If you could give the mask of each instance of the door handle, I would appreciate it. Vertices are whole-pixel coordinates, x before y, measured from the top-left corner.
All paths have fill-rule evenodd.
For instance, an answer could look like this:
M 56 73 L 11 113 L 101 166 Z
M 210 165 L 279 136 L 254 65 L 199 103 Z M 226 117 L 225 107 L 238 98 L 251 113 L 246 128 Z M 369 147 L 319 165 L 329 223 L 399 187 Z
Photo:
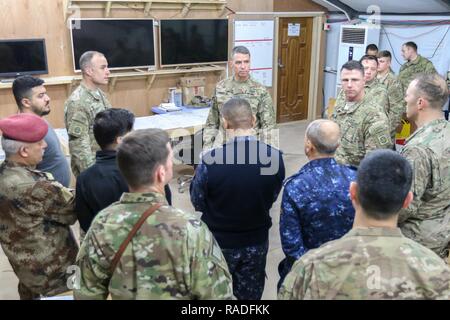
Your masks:
M 278 61 L 278 67 L 280 68 L 284 68 L 285 67 L 281 62 L 281 58 L 279 58 Z

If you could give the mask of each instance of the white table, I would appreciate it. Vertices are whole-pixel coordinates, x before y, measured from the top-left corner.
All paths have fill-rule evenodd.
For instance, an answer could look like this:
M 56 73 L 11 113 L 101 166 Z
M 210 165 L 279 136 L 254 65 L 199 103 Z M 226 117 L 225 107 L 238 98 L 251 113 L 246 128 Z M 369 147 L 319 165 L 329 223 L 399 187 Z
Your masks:
M 186 108 L 181 111 L 177 111 L 163 114 L 141 117 L 137 117 L 135 120 L 134 129 L 159 128 L 167 131 L 172 139 L 173 139 L 185 136 L 189 136 L 202 129 L 205 123 L 209 112 L 209 108 Z M 68 146 L 68 136 L 65 128 L 54 129 L 59 138 Z M 0 162 L 4 160 L 4 153 L 0 146 Z

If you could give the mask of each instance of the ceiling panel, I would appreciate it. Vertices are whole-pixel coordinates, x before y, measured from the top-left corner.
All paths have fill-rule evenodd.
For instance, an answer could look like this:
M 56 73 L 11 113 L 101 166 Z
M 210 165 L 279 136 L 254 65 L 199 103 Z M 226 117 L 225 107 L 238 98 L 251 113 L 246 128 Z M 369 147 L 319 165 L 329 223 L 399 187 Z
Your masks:
M 341 2 L 359 12 L 366 13 L 367 8 L 372 5 L 376 5 L 380 7 L 381 13 L 402 13 L 406 14 L 411 13 L 417 14 L 424 13 L 433 13 L 437 14 L 444 13 L 450 13 L 450 6 L 449 1 L 437 0 L 408 0 L 404 1 L 382 0 L 338 0 Z M 326 1 L 318 0 L 312 0 L 315 2 L 326 7 L 331 11 L 339 11 L 331 5 L 326 4 Z

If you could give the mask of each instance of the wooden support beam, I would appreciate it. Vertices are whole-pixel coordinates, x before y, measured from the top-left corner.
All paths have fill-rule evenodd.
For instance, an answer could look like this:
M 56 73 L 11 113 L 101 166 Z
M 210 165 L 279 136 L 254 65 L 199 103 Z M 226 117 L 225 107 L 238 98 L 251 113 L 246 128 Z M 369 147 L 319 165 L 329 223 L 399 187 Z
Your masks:
M 185 17 L 189 12 L 191 7 L 191 3 L 185 3 L 182 9 L 181 13 L 181 17 Z
M 106 18 L 110 16 L 110 12 L 112 3 L 113 2 L 109 1 L 106 3 L 105 12 L 105 16 Z
M 148 77 L 147 78 L 146 89 L 149 90 L 150 90 L 156 77 L 156 74 L 154 74 Z
M 118 77 L 112 77 L 110 81 L 108 90 L 110 93 L 114 91 Z
M 150 1 L 146 3 L 144 10 L 144 14 L 147 16 L 148 16 L 152 5 L 152 1 Z

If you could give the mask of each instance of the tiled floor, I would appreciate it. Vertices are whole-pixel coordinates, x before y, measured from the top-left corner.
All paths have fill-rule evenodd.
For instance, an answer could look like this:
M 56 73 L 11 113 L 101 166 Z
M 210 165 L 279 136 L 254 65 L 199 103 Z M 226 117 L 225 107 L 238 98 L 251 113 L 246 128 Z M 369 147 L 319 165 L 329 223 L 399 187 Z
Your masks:
M 284 153 L 284 158 L 286 170 L 286 178 L 298 171 L 307 161 L 303 148 L 304 142 L 304 134 L 307 124 L 306 120 L 292 123 L 280 125 L 280 148 Z M 272 220 L 273 224 L 270 230 L 269 249 L 266 268 L 267 278 L 263 295 L 263 299 L 276 299 L 276 287 L 278 279 L 278 273 L 277 268 L 278 264 L 284 256 L 281 247 L 279 233 L 279 218 L 281 194 L 271 209 Z M 0 248 L 0 300 L 5 299 L 18 299 L 17 288 L 18 281 L 6 257 Z M 176 179 L 177 175 L 192 173 L 192 169 L 183 165 L 178 165 L 174 167 L 175 176 L 170 185 L 173 193 L 173 206 L 187 210 L 193 210 L 189 197 L 188 191 L 179 194 Z M 75 234 L 78 234 L 78 226 L 74 226 Z

